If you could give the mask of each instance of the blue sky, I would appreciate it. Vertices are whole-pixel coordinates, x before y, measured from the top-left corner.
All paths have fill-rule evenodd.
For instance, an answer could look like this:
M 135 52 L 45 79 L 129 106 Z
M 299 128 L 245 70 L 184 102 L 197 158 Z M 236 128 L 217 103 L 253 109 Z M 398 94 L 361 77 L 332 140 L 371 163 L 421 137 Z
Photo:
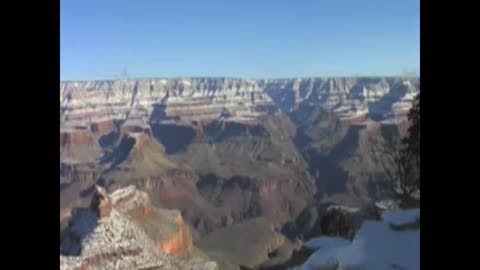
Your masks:
M 420 23 L 419 0 L 251 0 L 61 0 L 60 35 L 61 80 L 87 80 L 116 78 L 125 69 L 130 77 L 230 76 L 250 78 L 273 77 L 387 75 L 398 75 L 407 70 L 419 70 L 420 54 Z

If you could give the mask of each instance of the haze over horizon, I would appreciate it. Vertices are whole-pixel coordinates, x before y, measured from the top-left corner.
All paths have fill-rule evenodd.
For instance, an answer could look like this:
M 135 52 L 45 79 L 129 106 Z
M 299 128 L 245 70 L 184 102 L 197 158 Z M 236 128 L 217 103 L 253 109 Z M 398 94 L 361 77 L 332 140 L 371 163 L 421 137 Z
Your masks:
M 119 0 L 91 1 L 73 1 L 61 0 L 61 81 L 115 79 L 125 70 L 130 78 L 173 77 L 229 77 L 252 78 L 342 77 L 359 76 L 392 76 L 419 73 L 420 59 L 420 29 L 419 0 L 410 0 L 394 2 L 377 0 L 365 1 L 344 0 L 336 1 L 246 1 L 227 2 L 215 0 L 197 1 L 129 1 Z

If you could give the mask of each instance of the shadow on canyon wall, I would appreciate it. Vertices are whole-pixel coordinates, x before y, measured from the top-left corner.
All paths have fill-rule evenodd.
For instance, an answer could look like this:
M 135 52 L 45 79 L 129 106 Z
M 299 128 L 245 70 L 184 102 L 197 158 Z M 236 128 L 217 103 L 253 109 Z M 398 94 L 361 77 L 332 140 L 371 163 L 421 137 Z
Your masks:
M 318 149 L 311 147 L 312 139 L 303 132 L 303 130 L 298 130 L 294 139 L 295 144 L 306 161 L 307 161 L 310 174 L 314 177 L 317 190 L 316 198 L 320 199 L 324 196 L 328 196 L 340 193 L 347 193 L 347 183 L 349 179 L 349 173 L 339 166 L 339 162 L 348 157 L 354 154 L 358 146 L 359 140 L 359 132 L 362 127 L 353 127 L 352 125 L 349 129 L 345 137 L 327 153 L 321 153 Z
M 151 126 L 153 135 L 165 148 L 166 154 L 174 154 L 178 152 L 185 151 L 190 143 L 192 142 L 196 135 L 195 130 L 191 127 L 172 124 L 152 124 Z

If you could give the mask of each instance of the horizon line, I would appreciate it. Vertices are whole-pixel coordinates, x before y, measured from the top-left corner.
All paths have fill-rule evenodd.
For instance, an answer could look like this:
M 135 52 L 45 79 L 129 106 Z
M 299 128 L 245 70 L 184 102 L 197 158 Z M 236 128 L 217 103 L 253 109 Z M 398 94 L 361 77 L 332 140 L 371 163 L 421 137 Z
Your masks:
M 163 79 L 167 80 L 190 79 L 229 79 L 252 80 L 256 81 L 261 80 L 280 80 L 303 79 L 308 79 L 312 78 L 319 79 L 335 79 L 358 78 L 420 78 L 420 74 L 416 75 L 363 75 L 329 76 L 300 76 L 278 77 L 271 77 L 267 76 L 263 77 L 258 77 L 224 76 L 159 76 L 142 76 L 122 78 L 98 79 L 74 79 L 64 80 L 60 79 L 60 83 L 71 82 L 92 82 L 101 81 L 138 80 L 159 80 Z

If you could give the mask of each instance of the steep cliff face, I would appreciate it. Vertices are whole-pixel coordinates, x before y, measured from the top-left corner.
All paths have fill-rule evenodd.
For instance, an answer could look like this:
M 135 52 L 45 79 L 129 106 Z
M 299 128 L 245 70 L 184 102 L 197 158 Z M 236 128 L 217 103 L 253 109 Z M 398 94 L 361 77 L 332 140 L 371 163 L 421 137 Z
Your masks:
M 216 262 L 207 261 L 197 258 L 180 260 L 165 253 L 167 251 L 187 252 L 184 246 L 176 246 L 176 250 L 167 248 L 172 241 L 180 236 L 186 242 L 184 229 L 175 229 L 173 234 L 168 234 L 169 224 L 178 225 L 178 216 L 172 220 L 172 213 L 162 213 L 151 207 L 148 196 L 132 187 L 117 190 L 111 196 L 102 188 L 97 186 L 89 209 L 78 210 L 65 231 L 61 240 L 60 269 L 198 269 L 218 269 Z M 161 225 L 151 221 L 155 218 L 162 221 Z M 163 239 L 159 242 L 158 235 L 162 235 Z
M 349 120 L 368 115 L 377 119 L 382 119 L 399 116 L 407 112 L 410 107 L 414 96 L 419 91 L 420 85 L 420 78 L 309 78 L 305 79 L 261 80 L 259 83 L 272 98 L 279 108 L 287 112 L 293 112 L 302 104 L 314 104 L 332 110 L 345 120 Z
M 397 125 L 369 120 L 355 121 L 343 121 L 332 112 L 319 107 L 302 105 L 299 110 L 292 114 L 294 121 L 298 124 L 297 134 L 294 140 L 302 155 L 309 165 L 308 170 L 314 179 L 317 190 L 316 198 L 322 201 L 331 201 L 357 207 L 368 204 L 370 200 L 382 199 L 382 192 L 378 191 L 385 188 L 383 169 L 380 162 L 381 157 L 374 153 L 374 147 L 381 141 L 386 129 L 396 129 Z
M 222 112 L 228 112 L 239 120 L 248 120 L 255 115 L 255 105 L 271 105 L 271 99 L 257 87 L 256 82 L 237 79 L 175 79 L 173 80 L 146 80 L 124 81 L 74 82 L 66 82 L 60 84 L 61 121 L 69 125 L 89 125 L 110 120 L 136 120 L 158 122 L 180 119 L 188 122 L 194 120 L 198 121 L 216 119 Z
M 159 244 L 158 246 L 160 250 L 168 254 L 181 257 L 188 256 L 192 250 L 193 246 L 193 240 L 192 233 L 190 227 L 186 224 L 181 215 L 180 212 L 176 212 L 175 222 L 178 228 L 178 233 L 174 234 L 174 235 L 164 242 Z
M 90 199 L 84 196 L 86 191 L 90 190 L 97 181 L 100 174 L 95 163 L 90 162 L 86 163 L 72 162 L 67 160 L 60 163 L 60 218 L 61 230 L 65 227 L 71 216 L 72 208 L 79 207 L 85 207 Z
M 253 121 L 258 117 L 279 108 L 286 112 L 292 112 L 300 103 L 312 103 L 332 109 L 336 109 L 346 119 L 370 113 L 383 117 L 404 113 L 409 108 L 412 98 L 419 91 L 420 83 L 419 78 L 325 78 L 260 80 L 256 81 L 228 78 L 217 79 L 213 78 L 191 78 L 187 79 L 75 82 L 64 82 L 60 84 L 61 121 L 65 127 L 78 126 L 92 127 L 92 129 L 106 131 L 113 121 L 136 120 L 155 123 L 172 122 L 210 121 L 222 116 L 238 122 Z

